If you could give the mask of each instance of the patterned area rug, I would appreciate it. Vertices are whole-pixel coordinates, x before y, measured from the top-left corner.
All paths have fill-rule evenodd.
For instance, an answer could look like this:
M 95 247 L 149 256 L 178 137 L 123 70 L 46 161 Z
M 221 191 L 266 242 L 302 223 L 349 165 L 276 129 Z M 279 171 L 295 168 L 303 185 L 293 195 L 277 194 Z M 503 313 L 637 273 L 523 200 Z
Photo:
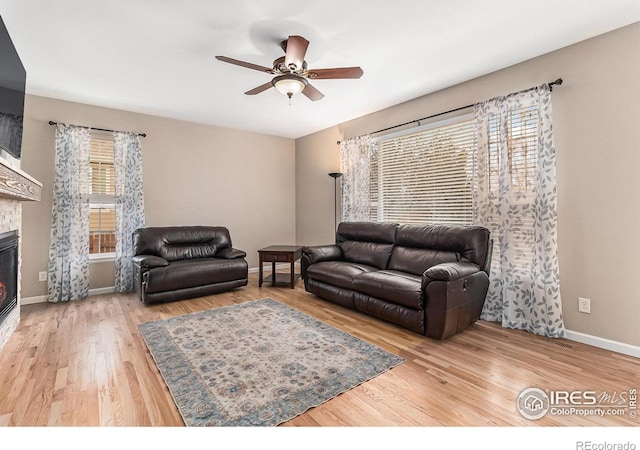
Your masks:
M 275 426 L 293 418 L 404 362 L 404 359 L 337 329 L 273 299 L 266 298 L 226 307 L 210 309 L 202 312 L 140 324 L 139 329 L 166 383 L 187 426 Z

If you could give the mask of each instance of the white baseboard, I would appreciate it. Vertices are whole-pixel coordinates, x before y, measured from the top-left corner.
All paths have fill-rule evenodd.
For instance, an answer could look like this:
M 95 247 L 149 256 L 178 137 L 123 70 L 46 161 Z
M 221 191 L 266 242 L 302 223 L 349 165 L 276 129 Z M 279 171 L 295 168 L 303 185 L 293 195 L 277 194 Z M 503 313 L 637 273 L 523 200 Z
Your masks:
M 585 344 L 623 354 L 635 357 L 640 359 L 640 347 L 603 338 L 582 333 L 569 330 L 566 330 L 566 339 Z
M 89 290 L 89 296 L 96 295 L 107 294 L 116 292 L 115 290 L 115 286 L 110 286 L 112 287 L 107 287 L 92 289 Z
M 41 303 L 46 303 L 46 296 L 42 295 L 43 296 L 37 296 L 21 298 L 20 299 L 19 301 L 20 305 L 27 305 Z
M 38 296 L 20 298 L 20 305 L 25 305 L 41 303 L 47 303 L 46 295 Z M 110 286 L 112 287 L 107 287 L 92 289 L 89 290 L 89 296 L 113 293 L 115 292 L 115 286 Z

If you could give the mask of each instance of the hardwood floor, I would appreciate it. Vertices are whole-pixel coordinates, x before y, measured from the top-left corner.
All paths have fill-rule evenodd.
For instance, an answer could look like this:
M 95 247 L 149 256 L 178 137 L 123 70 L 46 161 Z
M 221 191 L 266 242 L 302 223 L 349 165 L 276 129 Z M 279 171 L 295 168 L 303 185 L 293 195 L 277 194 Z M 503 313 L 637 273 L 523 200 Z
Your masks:
M 433 340 L 319 299 L 305 292 L 301 281 L 294 289 L 265 286 L 258 288 L 257 274 L 251 274 L 249 286 L 218 295 L 145 307 L 133 294 L 109 294 L 61 304 L 41 304 L 22 306 L 20 325 L 0 354 L 0 426 L 117 426 L 140 427 L 152 426 L 181 427 L 183 421 L 137 329 L 139 323 L 267 297 L 273 298 L 405 358 L 405 363 L 281 425 L 287 427 L 334 427 L 515 426 L 638 426 L 640 422 L 628 409 L 623 416 L 547 415 L 536 422 L 523 418 L 516 409 L 516 400 L 522 389 L 535 386 L 546 390 L 591 391 L 621 394 L 640 387 L 640 363 L 638 359 L 566 340 L 554 340 L 503 328 L 494 323 L 479 322 L 470 329 L 443 342 Z

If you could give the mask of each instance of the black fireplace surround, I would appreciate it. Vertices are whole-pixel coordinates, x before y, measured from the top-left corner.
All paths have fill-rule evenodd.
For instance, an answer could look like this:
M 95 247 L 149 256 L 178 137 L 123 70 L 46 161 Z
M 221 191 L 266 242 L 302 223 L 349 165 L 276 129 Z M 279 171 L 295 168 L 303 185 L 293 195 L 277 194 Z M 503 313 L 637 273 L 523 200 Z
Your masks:
M 18 243 L 19 237 L 16 230 L 0 234 L 0 326 L 17 305 L 18 267 Z

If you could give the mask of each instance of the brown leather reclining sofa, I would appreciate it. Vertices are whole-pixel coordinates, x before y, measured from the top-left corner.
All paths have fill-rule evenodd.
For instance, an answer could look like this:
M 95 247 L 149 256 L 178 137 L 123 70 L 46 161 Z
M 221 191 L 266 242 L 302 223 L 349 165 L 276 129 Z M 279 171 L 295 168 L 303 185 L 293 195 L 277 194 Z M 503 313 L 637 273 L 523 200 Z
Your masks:
M 247 285 L 248 281 L 248 265 L 245 259 L 246 252 L 233 248 L 228 228 L 223 227 L 201 226 L 177 226 L 175 227 L 147 227 L 136 230 L 133 235 L 134 253 L 134 287 L 142 302 L 146 304 L 157 303 L 208 295 Z
M 306 290 L 322 298 L 436 339 L 445 339 L 469 327 L 479 319 L 488 289 L 492 242 L 488 229 L 478 226 L 463 227 L 439 225 L 402 225 L 391 223 L 345 222 L 338 226 L 335 245 L 302 247 L 301 270 Z

